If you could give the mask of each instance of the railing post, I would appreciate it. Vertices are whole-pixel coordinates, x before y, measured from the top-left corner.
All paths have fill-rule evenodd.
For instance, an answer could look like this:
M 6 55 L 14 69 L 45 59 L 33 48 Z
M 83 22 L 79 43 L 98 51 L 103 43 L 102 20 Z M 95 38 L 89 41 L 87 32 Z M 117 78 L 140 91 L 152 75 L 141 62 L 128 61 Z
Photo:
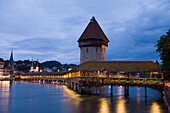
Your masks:
M 95 78 L 96 74 L 96 71 L 93 71 L 93 75 Z
M 131 78 L 131 73 L 129 71 L 128 76 L 128 78 Z
M 163 80 L 164 76 L 163 78 L 163 73 L 161 73 L 161 77 Z
M 100 71 L 97 71 L 97 75 L 99 78 L 99 75 Z
M 149 77 L 151 80 L 152 76 L 152 72 L 148 73 L 151 75 Z
M 111 77 L 113 77 L 113 72 L 111 72 Z
M 107 76 L 109 79 L 109 76 L 110 72 L 108 70 L 107 72 Z
M 90 72 L 90 77 L 92 77 L 92 72 Z

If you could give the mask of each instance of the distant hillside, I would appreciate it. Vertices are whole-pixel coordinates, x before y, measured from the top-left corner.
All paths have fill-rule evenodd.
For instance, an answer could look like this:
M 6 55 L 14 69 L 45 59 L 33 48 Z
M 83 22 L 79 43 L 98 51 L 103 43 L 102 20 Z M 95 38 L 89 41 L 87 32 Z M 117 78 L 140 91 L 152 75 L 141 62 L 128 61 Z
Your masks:
M 78 65 L 74 64 L 61 64 L 60 62 L 56 61 L 46 61 L 42 63 L 37 62 L 39 63 L 38 64 L 41 70 L 42 69 L 47 68 L 51 69 L 55 71 L 58 71 L 53 69 L 57 69 L 61 70 L 66 69 L 73 68 Z M 19 71 L 28 72 L 29 72 L 30 68 L 32 64 L 32 61 L 28 60 L 24 60 L 24 61 L 19 60 L 15 62 L 15 69 Z
M 51 68 L 56 66 L 57 67 L 61 67 L 62 65 L 60 62 L 56 61 L 46 61 L 40 64 L 41 67 L 46 67 Z

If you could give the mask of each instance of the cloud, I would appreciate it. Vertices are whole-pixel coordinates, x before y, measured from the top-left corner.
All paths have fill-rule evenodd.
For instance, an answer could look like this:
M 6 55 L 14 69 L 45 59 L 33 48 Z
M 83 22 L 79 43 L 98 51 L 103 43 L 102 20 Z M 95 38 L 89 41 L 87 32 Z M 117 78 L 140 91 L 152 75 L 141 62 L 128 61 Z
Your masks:
M 100 0 L 96 0 L 90 1 L 91 0 L 81 1 L 76 0 L 72 1 L 64 0 L 60 1 L 52 0 L 1 0 L 0 3 L 0 46 L 0 57 L 5 59 L 9 59 L 10 48 L 14 46 L 15 60 L 24 59 L 38 58 L 41 62 L 47 60 L 57 60 L 63 63 L 75 63 L 79 64 L 79 53 L 80 51 L 77 45 L 77 41 L 83 31 L 87 25 L 91 16 L 95 16 L 110 41 L 109 46 L 107 49 L 107 60 L 154 60 L 159 59 L 158 53 L 155 52 L 154 46 L 161 35 L 168 31 L 170 24 L 169 22 L 170 18 L 170 1 L 166 0 L 144 0 L 146 1 L 140 0 L 136 1 L 126 0 L 122 0 L 116 1 L 110 0 L 104 1 Z

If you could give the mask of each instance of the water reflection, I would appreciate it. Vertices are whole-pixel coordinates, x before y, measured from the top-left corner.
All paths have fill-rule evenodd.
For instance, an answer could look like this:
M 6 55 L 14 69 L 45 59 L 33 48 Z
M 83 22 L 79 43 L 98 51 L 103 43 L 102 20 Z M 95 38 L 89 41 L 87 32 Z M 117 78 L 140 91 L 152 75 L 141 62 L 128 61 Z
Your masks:
M 149 95 L 151 95 L 147 98 L 143 98 L 143 88 L 139 88 L 135 87 L 134 88 L 130 88 L 130 94 L 129 98 L 125 98 L 124 95 L 124 87 L 118 87 L 114 86 L 113 91 L 113 95 L 114 96 L 110 97 L 110 90 L 109 86 L 105 86 L 101 88 L 102 92 L 101 91 L 102 95 L 81 95 L 63 85 L 46 84 L 17 82 L 13 82 L 13 84 L 12 84 L 8 81 L 0 81 L 0 113 L 19 113 L 25 109 L 24 113 L 36 112 L 45 113 L 49 112 L 68 113 L 66 112 L 73 113 L 81 113 L 85 112 L 90 113 L 168 113 L 164 106 L 166 106 L 165 105 L 161 99 L 161 98 L 160 94 L 156 91 L 148 89 Z M 159 102 L 155 100 L 160 99 Z M 145 101 L 147 101 L 147 104 L 145 104 Z
M 0 106 L 4 106 L 3 107 L 2 111 L 4 112 L 8 112 L 9 100 L 10 102 L 9 98 L 10 94 L 10 81 L 0 81 L 0 98 L 1 96 L 0 101 Z
M 120 86 L 118 88 L 117 86 L 117 91 L 118 99 L 121 99 L 123 94 L 123 91 L 124 87 Z
M 77 106 L 75 107 L 79 107 L 79 106 L 82 100 L 83 102 L 83 100 L 84 99 L 80 98 L 80 94 L 77 93 L 72 90 L 68 89 L 67 86 L 62 86 L 65 92 L 63 95 L 64 97 L 68 97 L 68 96 L 71 98 L 67 98 L 66 102 L 67 101 L 74 101 L 74 104 Z
M 140 89 L 141 88 L 137 87 L 137 104 L 140 104 Z
M 161 113 L 159 104 L 157 102 L 153 102 L 151 106 L 151 113 Z
M 126 113 L 126 100 L 124 99 L 120 99 L 117 101 L 116 108 L 116 113 Z
M 109 108 L 108 102 L 107 102 L 106 98 L 102 98 L 100 99 L 100 103 L 99 110 L 100 108 L 99 113 L 110 113 Z

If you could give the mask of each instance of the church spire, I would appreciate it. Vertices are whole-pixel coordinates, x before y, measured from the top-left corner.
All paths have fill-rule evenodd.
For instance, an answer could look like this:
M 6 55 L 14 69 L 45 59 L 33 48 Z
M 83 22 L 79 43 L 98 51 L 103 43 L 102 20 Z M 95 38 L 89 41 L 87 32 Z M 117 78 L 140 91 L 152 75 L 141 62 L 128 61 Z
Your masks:
M 10 60 L 9 60 L 12 64 L 14 62 L 13 57 L 13 48 L 11 49 L 11 53 Z

